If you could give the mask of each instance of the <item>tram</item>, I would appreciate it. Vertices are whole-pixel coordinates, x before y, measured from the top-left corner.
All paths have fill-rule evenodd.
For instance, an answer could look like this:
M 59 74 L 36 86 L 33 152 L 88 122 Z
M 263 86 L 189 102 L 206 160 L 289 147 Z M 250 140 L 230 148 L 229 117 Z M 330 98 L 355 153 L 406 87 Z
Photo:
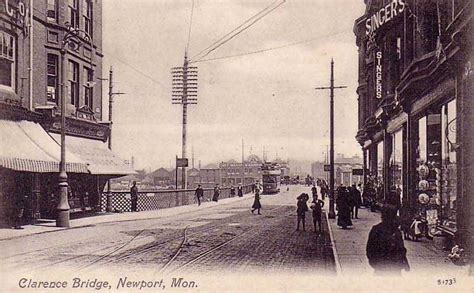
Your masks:
M 262 170 L 263 194 L 272 194 L 280 192 L 281 170 L 279 165 L 274 163 L 264 163 L 262 166 Z

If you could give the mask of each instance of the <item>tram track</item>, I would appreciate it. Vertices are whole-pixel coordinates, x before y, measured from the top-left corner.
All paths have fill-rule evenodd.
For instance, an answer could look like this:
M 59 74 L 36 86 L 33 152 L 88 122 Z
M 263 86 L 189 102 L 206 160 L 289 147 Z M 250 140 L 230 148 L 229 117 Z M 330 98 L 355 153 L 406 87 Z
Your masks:
M 173 267 L 172 265 L 176 260 L 178 256 L 182 251 L 184 247 L 187 243 L 189 236 L 184 233 L 182 242 L 168 262 L 164 263 L 166 264 L 158 270 L 158 273 L 163 273 L 168 274 L 176 272 L 180 272 L 192 265 L 204 259 L 209 256 L 213 253 L 233 242 L 250 234 L 253 232 L 258 232 L 260 226 L 256 226 L 245 231 L 205 251 L 201 253 L 187 261 L 182 264 Z M 290 212 L 276 219 L 268 221 L 272 223 L 280 221 L 285 217 L 294 213 Z M 282 206 L 269 210 L 272 211 L 280 209 L 287 208 L 286 206 Z M 268 222 L 265 224 L 268 225 Z

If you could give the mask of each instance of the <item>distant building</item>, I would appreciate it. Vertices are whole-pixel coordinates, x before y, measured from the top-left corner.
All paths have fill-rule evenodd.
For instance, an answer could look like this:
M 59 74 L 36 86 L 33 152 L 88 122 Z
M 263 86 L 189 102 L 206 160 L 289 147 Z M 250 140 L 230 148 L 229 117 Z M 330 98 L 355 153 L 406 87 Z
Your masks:
M 229 161 L 220 163 L 219 167 L 221 171 L 221 184 L 224 186 L 238 185 L 239 184 L 248 185 L 256 182 L 261 180 L 261 168 L 262 162 L 258 156 L 254 155 L 250 155 L 244 162 L 237 162 L 234 160 L 229 160 Z
M 217 184 L 221 184 L 221 179 L 220 170 L 218 166 L 214 164 L 209 164 L 200 169 L 191 168 L 188 172 L 188 188 L 196 188 L 199 183 L 203 188 L 212 188 Z
M 336 186 L 341 184 L 346 185 L 358 184 L 359 182 L 363 182 L 363 177 L 358 175 L 352 175 L 354 169 L 362 169 L 363 164 L 363 160 L 360 156 L 346 157 L 339 153 L 337 157 L 334 161 L 335 167 L 335 184 Z M 325 162 L 314 162 L 311 166 L 311 170 L 313 178 L 319 178 L 323 179 L 328 180 L 329 176 L 329 172 L 324 171 Z

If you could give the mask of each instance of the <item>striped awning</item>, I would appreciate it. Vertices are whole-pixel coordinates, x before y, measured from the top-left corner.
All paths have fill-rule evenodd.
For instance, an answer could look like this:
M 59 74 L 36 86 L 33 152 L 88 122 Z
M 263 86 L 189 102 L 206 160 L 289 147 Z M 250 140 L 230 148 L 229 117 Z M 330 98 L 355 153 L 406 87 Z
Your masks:
M 66 149 L 87 163 L 87 167 L 91 174 L 96 175 L 123 175 L 136 174 L 129 164 L 126 164 L 125 161 L 109 150 L 107 144 L 101 141 L 97 140 L 71 136 L 66 136 Z M 60 135 L 52 133 L 51 135 L 58 143 L 60 140 Z
M 42 173 L 55 173 L 59 172 L 60 151 L 60 146 L 39 124 L 29 121 L 18 121 L 0 120 L 0 167 L 18 171 Z M 73 154 L 66 152 L 66 171 L 70 173 L 89 173 L 86 163 Z

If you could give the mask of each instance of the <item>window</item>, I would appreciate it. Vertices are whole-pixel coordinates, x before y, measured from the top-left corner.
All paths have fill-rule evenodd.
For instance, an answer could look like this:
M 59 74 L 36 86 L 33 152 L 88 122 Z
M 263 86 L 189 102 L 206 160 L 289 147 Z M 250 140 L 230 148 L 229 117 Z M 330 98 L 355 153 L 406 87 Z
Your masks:
M 58 44 L 59 42 L 59 34 L 57 32 L 51 31 L 48 30 L 47 34 L 47 38 L 48 42 Z
M 10 35 L 4 32 L 0 32 L 0 87 L 5 87 L 9 88 L 13 90 L 15 86 L 15 39 Z
M 47 100 L 53 102 L 57 103 L 58 87 L 58 56 L 54 54 L 48 54 L 47 57 Z
M 57 22 L 57 0 L 47 0 L 47 12 L 46 16 L 48 21 L 53 22 Z
M 70 104 L 74 105 L 78 108 L 79 94 L 79 66 L 76 62 L 70 61 L 69 62 L 68 74 L 69 88 L 69 98 Z
M 393 147 L 390 160 L 390 178 L 391 190 L 395 190 L 399 198 L 401 204 L 403 200 L 403 174 L 404 170 L 403 161 L 403 130 L 399 130 L 394 134 L 392 136 L 392 145 Z
M 456 209 L 457 179 L 456 152 L 455 148 L 456 142 L 456 100 L 453 100 L 442 107 L 442 133 L 442 158 L 440 182 L 439 184 L 442 188 L 441 190 L 442 220 L 441 224 L 446 227 L 452 229 L 456 227 L 455 220 L 456 222 Z
M 93 109 L 93 89 L 92 84 L 93 78 L 93 74 L 92 70 L 86 67 L 83 68 L 84 92 L 84 101 L 85 105 L 89 107 L 91 109 Z
M 92 4 L 91 0 L 84 0 L 83 7 L 84 28 L 84 29 L 92 38 Z
M 78 0 L 69 0 L 69 22 L 72 28 L 77 28 L 79 27 L 79 23 L 78 4 Z

